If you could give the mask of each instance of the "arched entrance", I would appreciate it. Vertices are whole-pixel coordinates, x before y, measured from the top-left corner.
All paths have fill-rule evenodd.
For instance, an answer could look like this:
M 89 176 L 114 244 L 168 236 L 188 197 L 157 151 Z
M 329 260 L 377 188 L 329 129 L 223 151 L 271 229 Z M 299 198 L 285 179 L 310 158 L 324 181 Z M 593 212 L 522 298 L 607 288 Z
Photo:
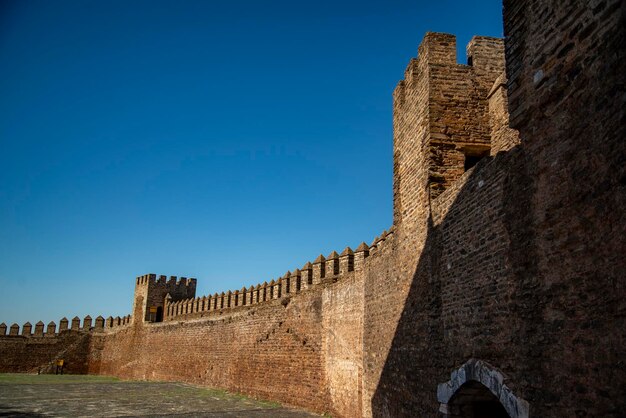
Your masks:
M 475 381 L 469 381 L 461 386 L 449 401 L 447 405 L 448 413 L 448 417 L 485 418 L 511 418 L 496 396 L 480 383 Z
M 505 384 L 505 376 L 487 363 L 476 359 L 471 359 L 462 366 L 451 373 L 451 379 L 447 382 L 438 385 L 437 396 L 440 403 L 440 413 L 443 418 L 529 418 L 529 404 L 524 400 L 515 396 Z

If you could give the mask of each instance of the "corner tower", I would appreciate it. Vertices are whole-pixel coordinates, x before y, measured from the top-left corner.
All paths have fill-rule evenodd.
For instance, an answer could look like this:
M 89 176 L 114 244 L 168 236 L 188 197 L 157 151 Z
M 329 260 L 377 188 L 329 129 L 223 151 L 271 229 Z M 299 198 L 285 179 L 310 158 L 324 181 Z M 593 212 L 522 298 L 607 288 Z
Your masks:
M 147 322 L 161 322 L 163 319 L 163 313 L 165 298 L 169 293 L 172 302 L 195 297 L 196 287 L 196 279 L 182 277 L 178 280 L 176 276 L 171 276 L 168 281 L 167 276 L 162 275 L 157 279 L 156 274 L 146 274 L 136 278 L 136 285 L 134 295 L 133 317 L 135 324 Z

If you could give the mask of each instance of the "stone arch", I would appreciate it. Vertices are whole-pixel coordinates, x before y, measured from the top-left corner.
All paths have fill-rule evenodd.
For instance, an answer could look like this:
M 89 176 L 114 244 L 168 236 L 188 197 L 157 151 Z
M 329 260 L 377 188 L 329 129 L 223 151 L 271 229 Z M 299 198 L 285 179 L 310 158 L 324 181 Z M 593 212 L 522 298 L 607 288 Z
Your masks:
M 443 418 L 450 418 L 463 415 L 459 415 L 458 406 L 465 402 L 472 396 L 481 401 L 488 402 L 496 399 L 510 418 L 529 418 L 529 406 L 528 402 L 514 395 L 505 383 L 506 377 L 498 370 L 484 361 L 474 359 L 470 359 L 459 368 L 451 373 L 449 381 L 438 385 L 437 390 L 437 397 L 440 404 L 440 411 Z

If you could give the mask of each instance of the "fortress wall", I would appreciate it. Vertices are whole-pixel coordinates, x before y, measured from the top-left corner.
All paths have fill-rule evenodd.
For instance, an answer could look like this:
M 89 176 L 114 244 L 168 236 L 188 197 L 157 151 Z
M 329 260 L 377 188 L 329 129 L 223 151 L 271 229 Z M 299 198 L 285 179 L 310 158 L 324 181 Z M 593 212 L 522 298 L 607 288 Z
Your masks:
M 418 229 L 425 231 L 425 244 L 411 247 L 406 225 L 395 223 L 396 246 L 387 263 L 372 256 L 365 286 L 364 406 L 365 416 L 434 416 L 440 407 L 436 386 L 450 379 L 450 373 L 472 358 L 482 359 L 504 375 L 504 382 L 514 395 L 529 402 L 531 416 L 623 416 L 626 382 L 622 366 L 626 328 L 624 272 L 626 268 L 626 220 L 622 214 L 626 203 L 626 155 L 624 105 L 625 43 L 624 3 L 616 1 L 565 2 L 529 1 L 505 1 L 505 22 L 512 128 L 519 129 L 520 146 L 502 121 L 495 121 L 495 157 L 470 169 L 429 204 L 431 217 L 414 218 Z M 382 310 L 389 302 L 402 304 L 398 320 Z M 377 340 L 378 330 L 394 329 L 391 342 Z M 419 204 L 411 208 L 401 195 L 402 213 L 419 212 L 423 209 Z M 504 107 L 504 97 L 490 97 L 490 110 Z M 373 291 L 386 285 L 393 289 L 389 294 Z M 414 269 L 409 277 L 402 272 L 405 267 Z M 424 184 L 413 173 L 414 184 Z M 405 138 L 410 134 L 401 132 L 395 138 Z M 441 411 L 454 414 L 453 408 Z
M 34 327 L 28 322 L 23 325 L 20 333 L 20 327 L 16 324 L 11 325 L 8 330 L 4 323 L 0 324 L 0 371 L 11 373 L 54 373 L 57 360 L 64 360 L 64 373 L 74 373 L 79 374 L 86 373 L 88 369 L 89 345 L 92 331 L 97 331 L 103 329 L 104 320 L 101 316 L 97 318 L 96 327 L 92 327 L 92 318 L 88 316 L 83 319 L 83 327 L 78 317 L 74 317 L 70 323 L 66 318 L 61 319 L 58 333 L 55 322 L 51 322 L 45 327 L 44 323 L 40 321 Z
M 527 374 L 533 397 L 543 401 L 537 407 L 539 416 L 622 416 L 626 410 L 626 373 L 621 365 L 626 354 L 626 257 L 626 218 L 623 213 L 626 203 L 626 90 L 624 82 L 626 71 L 626 2 L 618 0 L 565 1 L 555 2 L 534 0 L 514 1 L 505 0 L 504 10 L 511 117 L 511 126 L 519 130 L 522 146 L 526 151 L 532 195 L 526 229 L 533 239 L 522 248 L 528 256 L 525 262 L 533 272 L 535 280 L 524 276 L 522 263 L 517 266 L 519 279 L 531 285 L 533 309 L 544 320 L 532 328 L 527 341 L 528 347 L 542 347 Z
M 399 281 L 399 273 L 393 256 L 397 237 L 395 233 L 390 235 L 383 241 L 377 243 L 371 250 L 370 256 L 367 260 L 367 269 L 364 276 L 364 285 L 363 372 L 362 395 L 362 416 L 368 417 L 372 415 L 372 399 L 380 383 L 380 377 L 396 330 L 397 318 L 400 314 L 400 309 L 403 304 L 396 299 L 401 297 L 402 286 L 407 285 Z
M 588 2 L 504 1 L 508 82 L 504 77 L 497 53 L 499 42 L 480 37 L 468 47 L 473 67 L 456 64 L 454 36 L 428 33 L 394 93 L 394 227 L 373 242 L 367 258 L 355 256 L 351 270 L 348 255 L 321 257 L 311 265 L 311 288 L 291 295 L 291 276 L 238 292 L 192 299 L 192 295 L 178 295 L 164 323 L 131 322 L 129 317 L 107 319 L 107 327 L 89 338 L 88 371 L 132 378 L 179 380 L 224 388 L 344 416 L 435 416 L 438 410 L 454 415 L 454 405 L 440 404 L 437 387 L 450 379 L 450 374 L 472 358 L 480 359 L 502 374 L 489 375 L 497 389 L 505 386 L 517 397 L 530 403 L 530 416 L 622 416 L 625 408 L 623 360 L 626 337 L 626 295 L 623 275 L 626 270 L 626 189 L 625 99 L 623 76 L 626 72 L 624 6 L 619 0 L 595 0 Z M 11 327 L 11 337 L 0 336 L 0 353 L 32 350 L 28 344 L 46 340 L 38 323 L 32 336 L 19 336 L 19 326 Z M 460 155 L 468 145 L 485 145 L 485 134 L 490 136 L 491 155 L 463 173 Z M 505 82 L 510 90 L 511 127 L 519 130 L 519 136 L 507 125 Z M 58 337 L 83 334 L 76 330 L 60 332 Z M 465 93 L 477 96 L 467 103 Z M 525 417 L 522 409 L 511 417 Z M 135 320 L 145 313 L 135 309 Z M 242 292 L 247 305 L 240 306 Z
M 20 328 L 16 323 L 7 328 L 4 323 L 0 324 L 0 372 L 47 373 L 55 373 L 57 360 L 64 360 L 64 373 L 82 374 L 87 373 L 90 365 L 91 342 L 93 336 L 114 329 L 123 329 L 130 325 L 131 316 L 113 318 L 109 317 L 107 321 L 100 315 L 94 320 L 88 315 L 82 321 L 77 317 L 72 318 L 71 322 L 66 318 L 60 319 L 58 329 L 54 320 L 46 325 L 40 321 L 34 327 L 28 322 Z
M 330 405 L 329 411 L 333 411 L 333 416 L 354 417 L 361 417 L 361 394 L 363 350 L 362 340 L 363 324 L 363 274 L 359 270 L 334 284 L 325 287 L 322 293 L 322 330 L 323 364 Z
M 508 171 L 519 152 L 513 151 L 482 161 L 431 202 L 431 218 L 425 222 L 426 235 L 423 251 L 413 251 L 398 244 L 383 257 L 370 256 L 366 282 L 379 282 L 378 288 L 387 285 L 402 310 L 396 321 L 386 315 L 384 302 L 390 294 L 371 294 L 366 284 L 365 323 L 365 346 L 366 392 L 363 398 L 365 416 L 433 416 L 439 408 L 437 397 L 437 384 L 449 380 L 449 373 L 471 358 L 479 358 L 491 363 L 515 379 L 510 386 L 522 396 L 526 394 L 518 383 L 525 380 L 517 372 L 517 362 L 526 360 L 520 323 L 526 321 L 515 313 L 516 301 L 512 301 L 516 287 L 515 278 L 509 269 L 510 245 L 510 230 L 505 209 L 511 190 L 515 190 L 508 177 Z M 410 256 L 417 256 L 403 287 L 403 281 L 394 278 Z M 383 328 L 394 330 L 387 345 L 380 344 L 376 335 Z
M 114 375 L 124 378 L 186 381 L 250 394 L 289 403 L 296 399 L 302 399 L 302 404 L 318 410 L 326 406 L 323 382 L 321 334 L 321 295 L 317 293 L 308 293 L 283 305 L 287 299 L 274 301 L 246 309 L 225 311 L 222 315 L 181 322 L 175 321 L 134 326 L 125 330 L 103 336 L 94 348 L 100 351 L 99 362 L 93 365 L 91 372 Z
M 73 374 L 85 374 L 88 369 L 89 348 L 90 334 L 82 331 L 65 331 L 55 336 L 43 338 L 32 338 L 21 336 L 0 336 L 0 370 L 5 373 L 55 373 L 55 360 L 64 359 L 64 373 Z
M 124 329 L 93 336 L 90 373 L 114 375 L 122 378 L 183 381 L 211 386 L 305 407 L 339 416 L 359 416 L 360 401 L 355 392 L 360 381 L 362 313 L 362 275 L 352 272 L 339 281 L 322 284 L 314 291 L 308 291 L 255 305 L 217 311 L 205 317 L 193 318 L 141 325 L 137 323 Z

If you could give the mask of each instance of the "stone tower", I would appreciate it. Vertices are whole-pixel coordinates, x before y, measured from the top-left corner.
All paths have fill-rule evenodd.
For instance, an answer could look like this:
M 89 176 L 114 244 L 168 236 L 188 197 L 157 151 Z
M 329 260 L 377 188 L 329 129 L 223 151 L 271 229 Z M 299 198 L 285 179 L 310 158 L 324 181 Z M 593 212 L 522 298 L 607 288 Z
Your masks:
M 431 32 L 426 34 L 418 50 L 418 57 L 411 60 L 406 69 L 404 79 L 399 82 L 393 94 L 394 106 L 393 118 L 394 130 L 394 225 L 401 225 L 411 234 L 423 225 L 430 199 L 434 199 L 483 157 L 490 155 L 491 139 L 489 104 L 488 96 L 496 80 L 505 70 L 503 39 L 475 36 L 467 46 L 467 65 L 457 63 L 455 35 Z
M 133 313 L 134 323 L 153 322 L 161 322 L 163 319 L 163 313 L 166 295 L 170 295 L 172 302 L 195 297 L 196 287 L 196 279 L 181 277 L 178 281 L 176 276 L 171 276 L 168 281 L 167 276 L 162 275 L 157 279 L 156 274 L 147 274 L 136 278 L 136 285 L 134 295 L 134 300 Z

